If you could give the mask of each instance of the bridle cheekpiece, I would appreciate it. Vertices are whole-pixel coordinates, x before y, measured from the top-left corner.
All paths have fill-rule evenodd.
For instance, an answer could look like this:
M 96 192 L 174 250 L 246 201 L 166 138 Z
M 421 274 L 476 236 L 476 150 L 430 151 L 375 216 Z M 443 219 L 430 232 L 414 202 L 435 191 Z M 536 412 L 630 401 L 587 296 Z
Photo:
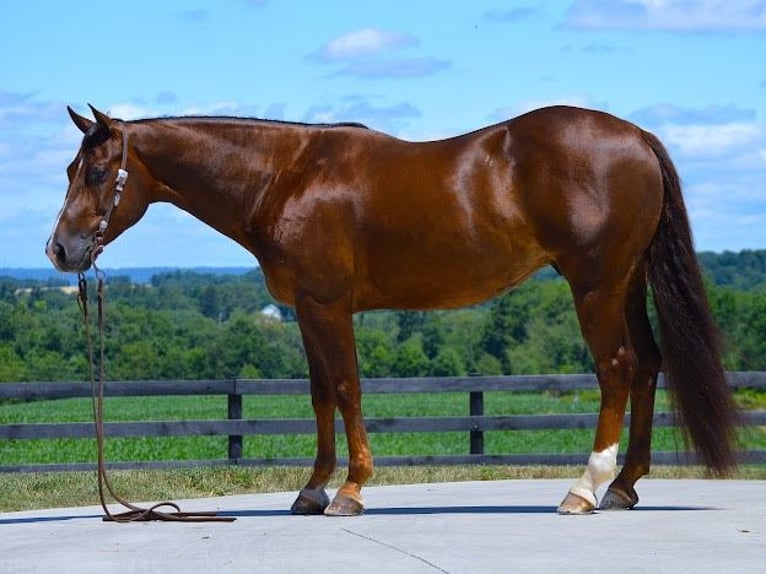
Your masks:
M 92 263 L 95 267 L 95 261 L 98 256 L 103 251 L 104 245 L 104 235 L 108 226 L 109 220 L 114 209 L 120 202 L 123 190 L 129 175 L 127 170 L 128 140 L 127 133 L 123 130 L 121 130 L 123 138 L 123 148 L 120 168 L 118 169 L 117 176 L 115 183 L 115 190 L 112 202 L 103 217 L 94 236 L 94 248 L 92 251 Z

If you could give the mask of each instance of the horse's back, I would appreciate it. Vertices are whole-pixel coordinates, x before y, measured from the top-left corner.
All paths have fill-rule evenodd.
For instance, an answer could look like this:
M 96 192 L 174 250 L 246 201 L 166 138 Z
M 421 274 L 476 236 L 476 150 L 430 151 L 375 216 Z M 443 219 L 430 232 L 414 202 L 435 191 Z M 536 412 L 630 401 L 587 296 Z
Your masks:
M 328 299 L 344 291 L 353 292 L 354 308 L 448 308 L 480 302 L 514 286 L 548 262 L 566 268 L 569 258 L 604 242 L 623 242 L 627 249 L 645 250 L 656 225 L 662 195 L 656 162 L 637 127 L 609 115 L 576 108 L 558 107 L 543 109 L 458 137 L 433 142 L 411 143 L 366 130 L 324 132 L 316 144 L 315 168 L 305 179 L 300 193 L 291 197 L 278 225 L 280 237 L 291 237 L 294 244 L 286 246 L 302 289 L 324 293 Z M 647 230 L 636 229 L 635 218 L 648 221 Z
M 553 263 L 566 272 L 571 266 L 596 265 L 630 267 L 649 245 L 657 225 L 663 197 L 661 176 L 656 158 L 637 126 L 608 114 L 573 107 L 559 106 L 541 109 L 450 140 L 405 146 L 415 160 L 394 162 L 388 168 L 402 180 L 391 188 L 379 190 L 382 200 L 365 228 L 370 230 L 364 253 L 378 264 L 377 284 L 384 283 L 386 292 L 415 291 L 415 285 L 428 284 L 429 295 L 443 293 L 443 304 L 474 303 L 514 286 L 544 264 Z M 374 234 L 381 225 L 380 214 L 394 213 L 391 225 Z M 593 253 L 604 254 L 598 262 L 583 256 Z

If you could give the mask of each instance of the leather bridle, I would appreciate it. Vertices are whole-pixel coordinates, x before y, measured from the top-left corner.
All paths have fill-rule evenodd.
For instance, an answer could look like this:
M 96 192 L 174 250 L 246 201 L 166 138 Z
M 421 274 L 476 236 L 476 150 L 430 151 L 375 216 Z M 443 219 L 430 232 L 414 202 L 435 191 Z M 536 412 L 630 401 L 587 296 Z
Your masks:
M 91 263 L 95 266 L 95 260 L 103 250 L 104 246 L 104 235 L 108 226 L 113 210 L 119 205 L 124 188 L 129 175 L 127 170 L 128 144 L 128 136 L 126 130 L 121 130 L 123 142 L 121 165 L 117 173 L 117 177 L 115 183 L 115 189 L 112 201 L 107 208 L 94 236 L 94 247 L 91 253 Z

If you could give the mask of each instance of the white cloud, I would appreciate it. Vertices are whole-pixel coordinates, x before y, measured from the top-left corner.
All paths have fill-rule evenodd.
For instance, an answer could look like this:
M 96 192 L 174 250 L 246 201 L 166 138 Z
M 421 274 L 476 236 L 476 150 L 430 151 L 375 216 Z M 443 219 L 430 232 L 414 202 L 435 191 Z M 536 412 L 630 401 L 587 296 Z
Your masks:
M 389 105 L 378 105 L 365 96 L 354 95 L 346 97 L 341 105 L 315 105 L 309 108 L 304 117 L 304 121 L 323 123 L 329 123 L 347 121 L 364 123 L 370 127 L 396 135 L 407 126 L 410 120 L 421 116 L 421 111 L 410 103 L 405 101 Z
M 336 66 L 336 71 L 329 76 L 345 75 L 363 79 L 399 78 L 412 78 L 429 76 L 450 67 L 451 62 L 428 56 L 410 56 L 392 55 L 396 50 L 418 45 L 418 40 L 411 35 L 401 32 L 369 27 L 356 30 L 332 39 L 313 53 L 307 56 L 308 60 Z
M 667 144 L 674 156 L 689 165 L 696 162 L 695 169 L 735 172 L 739 170 L 752 171 L 763 171 L 765 166 L 763 155 L 766 151 L 766 126 L 760 123 L 755 109 L 741 107 L 734 104 L 718 104 L 701 107 L 683 107 L 668 103 L 660 103 L 643 108 L 630 114 L 627 118 L 643 128 L 654 132 Z M 714 164 L 710 164 L 711 159 L 716 160 Z
M 717 158 L 747 151 L 763 139 L 763 132 L 755 123 L 727 123 L 729 124 L 711 125 L 696 124 L 690 125 L 666 125 L 662 130 L 664 141 L 679 150 L 682 154 L 700 159 L 705 158 Z
M 140 105 L 132 103 L 119 103 L 112 106 L 109 110 L 109 116 L 115 118 L 127 121 L 142 118 L 149 117 L 153 115 L 150 109 Z
M 671 103 L 663 102 L 646 107 L 630 114 L 629 119 L 643 126 L 660 126 L 668 124 L 724 124 L 736 122 L 745 123 L 752 122 L 757 116 L 756 110 L 751 108 L 745 108 L 732 103 L 725 105 L 710 105 L 703 107 L 683 107 Z
M 687 205 L 696 243 L 698 249 L 720 251 L 725 249 L 764 248 L 763 228 L 766 228 L 766 201 L 759 192 L 762 182 L 757 179 L 732 173 L 724 174 L 705 176 L 703 181 L 686 185 L 684 191 L 685 200 Z
M 186 107 L 178 110 L 159 109 L 132 102 L 123 102 L 112 105 L 109 109 L 109 116 L 128 121 L 143 118 L 150 118 L 166 116 L 177 113 L 181 115 L 212 115 L 249 116 L 255 115 L 256 106 L 245 104 L 237 100 L 221 100 L 219 101 Z
M 759 30 L 766 29 L 766 1 L 762 0 L 576 0 L 566 14 L 565 26 L 588 29 L 632 29 L 663 30 L 680 32 L 742 30 Z
M 33 99 L 32 95 L 0 92 L 0 200 L 5 215 L 21 214 L 32 208 L 52 211 L 51 219 L 60 205 L 66 186 L 65 169 L 77 150 L 82 135 L 70 122 L 63 104 L 55 102 L 41 102 Z M 23 221 L 23 216 L 19 215 L 19 221 Z
M 317 55 L 321 60 L 334 62 L 381 54 L 386 51 L 416 44 L 416 39 L 409 35 L 395 31 L 388 31 L 369 27 L 353 31 L 330 40 L 318 51 Z

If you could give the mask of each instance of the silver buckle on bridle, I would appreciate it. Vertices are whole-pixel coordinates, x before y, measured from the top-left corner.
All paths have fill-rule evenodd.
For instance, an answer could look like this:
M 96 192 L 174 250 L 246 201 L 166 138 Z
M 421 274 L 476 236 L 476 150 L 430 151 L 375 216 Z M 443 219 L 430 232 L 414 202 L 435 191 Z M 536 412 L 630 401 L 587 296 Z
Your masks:
M 125 169 L 121 168 L 118 171 L 117 178 L 115 183 L 115 187 L 114 206 L 118 206 L 120 199 L 120 195 L 123 190 L 129 174 Z

